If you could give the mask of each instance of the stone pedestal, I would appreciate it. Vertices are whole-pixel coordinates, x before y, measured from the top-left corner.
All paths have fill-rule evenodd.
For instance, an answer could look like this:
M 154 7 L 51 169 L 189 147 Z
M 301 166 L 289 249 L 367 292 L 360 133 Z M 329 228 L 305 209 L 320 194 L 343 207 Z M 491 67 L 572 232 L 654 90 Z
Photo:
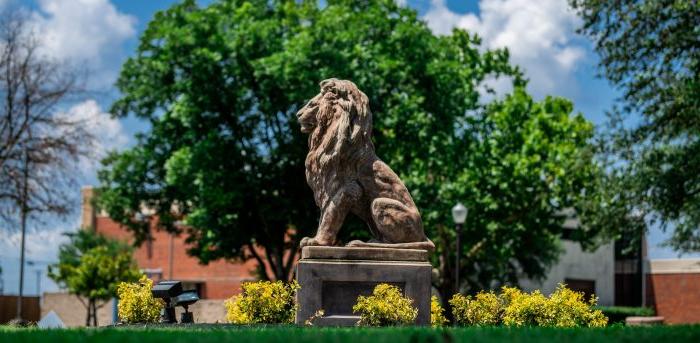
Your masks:
M 406 296 L 413 300 L 413 306 L 419 310 L 415 325 L 430 325 L 431 272 L 432 268 L 428 260 L 428 252 L 423 250 L 370 248 L 330 247 L 303 247 L 302 257 L 297 266 L 297 279 L 301 287 L 297 295 L 298 308 L 296 320 L 296 324 L 302 324 L 319 310 L 324 309 L 324 317 L 314 320 L 314 326 L 354 326 L 359 319 L 358 315 L 352 313 L 352 307 L 359 295 L 370 295 L 377 284 L 386 283 L 398 286 Z

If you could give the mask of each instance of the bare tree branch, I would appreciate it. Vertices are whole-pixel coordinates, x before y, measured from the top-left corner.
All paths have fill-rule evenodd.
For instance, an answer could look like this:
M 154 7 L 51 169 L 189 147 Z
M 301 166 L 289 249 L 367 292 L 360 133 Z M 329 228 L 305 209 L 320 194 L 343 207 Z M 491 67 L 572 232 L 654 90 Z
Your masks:
M 0 221 L 16 223 L 18 214 L 35 219 L 45 214 L 64 215 L 68 213 L 72 204 L 68 192 L 76 186 L 76 171 L 81 159 L 91 157 L 95 138 L 88 130 L 83 120 L 73 119 L 61 112 L 59 107 L 66 104 L 70 97 L 80 92 L 80 73 L 64 62 L 55 60 L 41 54 L 41 41 L 34 35 L 23 14 L 16 12 L 2 12 L 0 16 Z

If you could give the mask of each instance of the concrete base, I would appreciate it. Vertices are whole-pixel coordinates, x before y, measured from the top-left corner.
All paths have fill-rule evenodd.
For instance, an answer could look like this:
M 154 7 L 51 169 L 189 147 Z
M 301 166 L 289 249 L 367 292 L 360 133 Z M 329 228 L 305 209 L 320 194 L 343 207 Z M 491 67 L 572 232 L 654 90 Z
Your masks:
M 624 320 L 627 326 L 643 326 L 656 325 L 660 325 L 664 323 L 664 317 L 656 316 L 652 316 L 648 317 L 628 317 Z
M 298 310 L 295 323 L 302 325 L 320 309 L 324 309 L 324 316 L 313 321 L 315 326 L 354 326 L 359 319 L 358 315 L 352 313 L 352 307 L 359 295 L 370 295 L 377 284 L 384 283 L 394 284 L 403 290 L 404 294 L 413 300 L 413 306 L 419 310 L 415 325 L 430 325 L 431 266 L 427 259 L 427 251 L 419 250 L 371 248 L 326 247 L 303 247 L 302 258 L 297 265 L 297 279 L 301 287 L 297 295 Z M 393 260 L 383 260 L 389 257 Z

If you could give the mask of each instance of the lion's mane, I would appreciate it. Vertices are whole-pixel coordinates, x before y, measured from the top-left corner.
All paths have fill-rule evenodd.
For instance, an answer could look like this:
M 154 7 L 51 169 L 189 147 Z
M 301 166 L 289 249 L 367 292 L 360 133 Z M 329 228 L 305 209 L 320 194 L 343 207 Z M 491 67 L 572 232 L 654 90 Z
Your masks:
M 330 198 L 349 181 L 355 179 L 358 175 L 359 168 L 376 158 L 373 144 L 371 140 L 372 128 L 372 117 L 367 96 L 357 88 L 355 84 L 349 81 L 333 79 L 322 81 L 319 107 L 316 117 L 316 126 L 309 136 L 309 152 L 306 158 L 306 174 L 307 180 L 314 193 L 316 203 L 321 209 L 325 208 Z

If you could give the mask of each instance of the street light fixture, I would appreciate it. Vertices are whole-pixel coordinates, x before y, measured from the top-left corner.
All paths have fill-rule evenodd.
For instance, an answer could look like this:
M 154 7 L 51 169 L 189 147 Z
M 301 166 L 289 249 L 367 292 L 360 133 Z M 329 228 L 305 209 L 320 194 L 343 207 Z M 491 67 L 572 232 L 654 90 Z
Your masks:
M 455 273 L 455 293 L 459 292 L 460 279 L 459 272 L 460 268 L 461 248 L 461 236 L 463 224 L 465 223 L 468 213 L 468 209 L 461 203 L 457 203 L 452 209 L 452 214 L 453 218 L 456 228 L 456 250 Z
M 452 209 L 452 213 L 453 219 L 455 224 L 462 225 L 466 220 L 468 213 L 468 209 L 461 203 L 457 203 Z

